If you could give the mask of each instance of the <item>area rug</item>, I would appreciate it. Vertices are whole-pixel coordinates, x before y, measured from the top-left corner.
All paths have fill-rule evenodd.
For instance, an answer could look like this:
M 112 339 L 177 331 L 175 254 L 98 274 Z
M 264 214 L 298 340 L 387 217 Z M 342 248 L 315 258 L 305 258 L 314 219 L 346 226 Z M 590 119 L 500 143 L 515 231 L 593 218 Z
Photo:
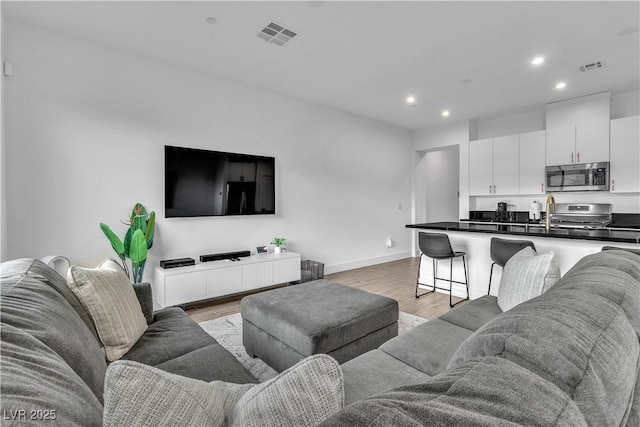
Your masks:
M 260 383 L 276 376 L 277 372 L 260 359 L 256 358 L 252 358 L 246 353 L 242 343 L 242 319 L 240 313 L 231 315 L 199 323 L 201 327 L 218 341 L 221 345 L 232 353 L 237 359 Z M 399 318 L 399 335 L 418 325 L 428 320 L 400 311 Z

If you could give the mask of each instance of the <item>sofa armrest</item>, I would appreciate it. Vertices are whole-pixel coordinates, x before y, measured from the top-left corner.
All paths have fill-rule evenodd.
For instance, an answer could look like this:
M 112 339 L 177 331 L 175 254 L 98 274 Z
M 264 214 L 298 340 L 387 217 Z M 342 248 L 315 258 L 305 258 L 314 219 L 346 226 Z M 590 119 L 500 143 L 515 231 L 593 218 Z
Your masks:
M 153 309 L 153 302 L 152 289 L 150 283 L 137 283 L 133 284 L 134 289 L 142 309 L 142 311 L 147 322 L 147 324 L 151 324 L 154 318 Z

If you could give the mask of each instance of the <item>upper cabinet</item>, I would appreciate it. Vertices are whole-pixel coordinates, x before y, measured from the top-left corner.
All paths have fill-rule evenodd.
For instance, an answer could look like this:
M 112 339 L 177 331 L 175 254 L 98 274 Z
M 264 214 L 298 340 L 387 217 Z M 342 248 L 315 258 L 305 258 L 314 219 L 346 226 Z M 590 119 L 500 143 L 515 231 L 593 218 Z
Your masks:
M 469 142 L 469 152 L 470 166 L 469 177 L 470 181 L 469 190 L 470 195 L 493 195 L 493 138 L 473 141 Z
M 546 165 L 560 165 L 578 163 L 602 162 L 609 161 L 610 92 L 586 96 L 576 100 L 570 100 L 546 105 Z
M 545 194 L 544 180 L 545 168 L 545 130 L 521 134 L 471 141 L 469 147 L 470 168 L 469 173 L 470 182 L 469 191 L 470 196 L 497 195 L 537 194 Z
M 469 190 L 471 195 L 505 195 L 518 193 L 518 135 L 511 135 L 502 137 L 471 141 L 469 146 L 470 164 L 470 185 Z
M 510 135 L 493 139 L 493 176 L 494 194 L 503 195 L 518 194 L 518 173 L 519 139 L 518 135 Z
M 545 194 L 545 159 L 546 131 L 539 131 L 526 133 L 519 136 L 519 194 Z
M 640 192 L 640 116 L 634 116 L 611 120 L 610 137 L 610 177 L 611 181 L 610 186 L 610 191 L 615 193 L 632 192 Z

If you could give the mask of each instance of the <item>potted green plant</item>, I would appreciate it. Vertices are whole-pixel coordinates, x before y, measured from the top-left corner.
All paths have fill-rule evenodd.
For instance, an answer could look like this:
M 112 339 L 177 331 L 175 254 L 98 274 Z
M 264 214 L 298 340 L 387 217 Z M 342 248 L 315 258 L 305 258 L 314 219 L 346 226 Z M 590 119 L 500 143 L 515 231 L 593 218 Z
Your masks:
M 125 273 L 136 283 L 141 282 L 147 257 L 148 250 L 152 247 L 155 227 L 155 212 L 148 213 L 142 204 L 136 203 L 127 222 L 123 221 L 124 224 L 129 226 L 123 240 L 122 240 L 112 231 L 108 225 L 100 222 L 100 227 L 103 232 L 109 241 L 112 247 L 120 259 Z M 126 260 L 128 257 L 131 261 L 133 277 L 131 278 Z
M 274 245 L 274 252 L 277 253 L 281 253 L 285 243 L 286 239 L 281 237 L 276 237 L 272 240 L 271 244 Z

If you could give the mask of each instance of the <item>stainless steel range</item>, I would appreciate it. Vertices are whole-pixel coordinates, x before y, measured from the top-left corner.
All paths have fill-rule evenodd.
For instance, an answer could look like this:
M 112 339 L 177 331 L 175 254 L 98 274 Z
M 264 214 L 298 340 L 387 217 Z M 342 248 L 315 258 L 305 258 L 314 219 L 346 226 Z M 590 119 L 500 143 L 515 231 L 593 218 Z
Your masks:
M 564 203 L 556 203 L 555 211 L 550 214 L 551 227 L 570 228 L 603 229 L 612 221 L 612 211 L 611 204 Z

